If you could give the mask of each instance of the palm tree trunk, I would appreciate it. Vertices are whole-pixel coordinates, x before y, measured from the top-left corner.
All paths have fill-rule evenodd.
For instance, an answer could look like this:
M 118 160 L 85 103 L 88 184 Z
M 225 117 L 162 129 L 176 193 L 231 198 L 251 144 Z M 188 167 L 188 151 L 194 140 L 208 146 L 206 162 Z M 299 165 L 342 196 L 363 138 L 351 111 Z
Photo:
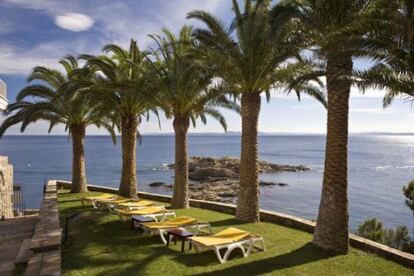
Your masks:
M 350 94 L 351 82 L 347 76 L 351 75 L 353 65 L 351 57 L 341 57 L 328 55 L 327 66 L 328 110 L 326 147 L 325 156 L 325 163 L 322 192 L 316 228 L 314 234 L 313 243 L 326 250 L 330 250 L 345 255 L 348 251 L 349 232 L 348 234 L 348 207 L 347 188 L 348 184 L 347 173 L 347 161 L 349 99 Z
M 85 126 L 81 125 L 72 125 L 70 129 L 72 140 L 73 161 L 72 162 L 72 180 L 71 193 L 80 193 L 87 192 L 87 185 L 85 163 L 84 145 L 85 135 Z
M 175 117 L 173 123 L 175 134 L 175 174 L 174 189 L 172 203 L 172 208 L 189 208 L 188 175 L 188 155 L 187 136 L 189 125 L 189 117 Z
M 121 179 L 119 189 L 119 195 L 126 197 L 137 197 L 137 188 L 136 165 L 136 153 L 137 133 L 138 121 L 136 116 L 132 115 L 122 117 L 122 127 L 121 131 L 122 139 L 122 166 Z
M 241 159 L 240 162 L 240 180 L 237 205 L 236 216 L 237 219 L 244 222 L 259 222 L 259 193 L 258 170 L 258 120 L 260 111 L 261 99 L 259 93 L 247 93 L 242 95 L 241 103 L 242 115 Z

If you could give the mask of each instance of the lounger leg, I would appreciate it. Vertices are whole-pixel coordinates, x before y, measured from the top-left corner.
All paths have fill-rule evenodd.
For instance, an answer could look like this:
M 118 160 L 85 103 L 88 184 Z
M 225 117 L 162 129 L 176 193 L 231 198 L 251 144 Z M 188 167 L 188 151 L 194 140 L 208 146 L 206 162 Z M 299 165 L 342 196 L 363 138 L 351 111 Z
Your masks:
M 248 244 L 248 247 L 247 252 L 245 257 L 250 255 L 253 248 L 254 244 L 253 240 L 250 240 Z
M 221 264 L 227 261 L 225 261 L 225 259 L 224 261 L 220 254 L 219 249 L 216 247 L 214 250 L 218 259 Z
M 163 243 L 166 244 L 167 244 L 167 242 L 164 236 L 164 232 L 166 231 L 162 230 L 159 230 L 159 234 Z
M 253 240 L 252 245 L 252 251 L 253 249 L 254 248 L 260 251 L 265 251 L 265 244 L 263 238 L 259 238 L 261 239 L 257 239 Z M 260 243 L 260 246 L 255 246 L 254 242 L 255 244 L 255 242 Z
M 196 252 L 198 253 L 202 252 L 202 251 L 198 245 L 197 244 L 193 244 L 190 240 L 190 242 L 193 246 Z
M 261 238 L 260 241 L 262 248 L 263 251 L 265 251 L 265 244 L 263 238 Z
M 166 214 L 163 214 L 160 219 L 161 222 L 164 222 L 166 218 Z

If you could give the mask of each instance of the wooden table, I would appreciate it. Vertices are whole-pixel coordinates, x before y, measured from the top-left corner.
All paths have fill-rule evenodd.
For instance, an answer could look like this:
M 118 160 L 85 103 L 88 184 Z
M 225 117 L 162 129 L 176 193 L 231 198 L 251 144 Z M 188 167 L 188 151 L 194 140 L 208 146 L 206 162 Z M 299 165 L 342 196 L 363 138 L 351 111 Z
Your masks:
M 170 238 L 170 236 L 173 236 L 174 242 L 175 245 L 177 243 L 177 239 L 181 240 L 182 244 L 181 248 L 181 252 L 184 252 L 185 242 L 188 238 L 193 236 L 194 234 L 184 229 L 178 228 L 173 229 L 167 230 L 167 246 L 169 246 Z M 193 243 L 189 242 L 189 250 L 193 249 L 192 248 L 192 244 Z
M 130 229 L 131 231 L 134 230 L 135 226 L 134 222 L 143 223 L 148 222 L 152 222 L 156 221 L 152 218 L 144 216 L 140 216 L 136 215 L 137 216 L 132 216 L 131 218 L 131 222 Z

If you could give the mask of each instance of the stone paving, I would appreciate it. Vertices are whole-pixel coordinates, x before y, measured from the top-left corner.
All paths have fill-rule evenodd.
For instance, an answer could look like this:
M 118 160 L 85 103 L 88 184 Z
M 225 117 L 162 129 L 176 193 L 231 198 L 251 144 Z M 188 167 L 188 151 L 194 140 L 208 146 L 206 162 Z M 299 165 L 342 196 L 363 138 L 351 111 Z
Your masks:
M 26 263 L 29 259 L 30 255 L 30 251 L 26 249 L 26 252 L 24 252 L 25 248 L 22 248 L 22 245 L 28 243 L 33 235 L 34 229 L 38 219 L 38 215 L 32 215 L 25 217 L 10 219 L 4 221 L 0 221 L 0 275 L 12 275 L 16 258 L 18 257 L 22 260 L 26 259 Z
M 3 276 L 13 275 L 13 271 L 16 265 L 27 265 L 23 275 L 61 275 L 61 231 L 57 203 L 57 190 L 55 181 L 49 181 L 44 196 L 39 213 L 39 215 L 33 215 L 20 218 L 9 219 L 4 221 L 0 221 L 0 275 Z

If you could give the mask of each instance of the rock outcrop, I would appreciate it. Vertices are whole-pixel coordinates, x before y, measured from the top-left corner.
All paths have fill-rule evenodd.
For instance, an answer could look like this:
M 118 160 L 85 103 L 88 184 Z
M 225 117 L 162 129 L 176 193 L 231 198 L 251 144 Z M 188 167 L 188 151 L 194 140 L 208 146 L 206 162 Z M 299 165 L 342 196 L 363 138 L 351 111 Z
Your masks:
M 197 181 L 211 181 L 231 179 L 238 179 L 240 171 L 240 159 L 229 157 L 211 158 L 213 157 L 191 157 L 189 161 L 189 179 Z M 259 161 L 259 165 L 258 168 L 260 173 L 294 172 L 306 171 L 310 169 L 301 165 L 298 166 L 275 164 L 265 161 Z M 169 164 L 168 167 L 173 170 L 174 164 Z
M 235 203 L 239 186 L 239 166 L 240 162 L 238 158 L 224 157 L 219 158 L 203 157 L 191 157 L 189 161 L 189 177 L 190 181 L 189 186 L 190 194 L 190 198 L 229 203 Z M 259 173 L 296 172 L 307 171 L 310 169 L 302 165 L 297 166 L 275 164 L 264 161 L 259 161 Z M 265 187 L 277 186 L 282 187 L 289 186 L 285 183 L 277 183 L 264 181 L 260 181 L 258 185 Z M 151 187 L 157 187 L 171 190 L 174 185 L 161 182 L 155 182 L 150 184 Z M 173 169 L 175 164 L 169 164 L 168 168 Z

